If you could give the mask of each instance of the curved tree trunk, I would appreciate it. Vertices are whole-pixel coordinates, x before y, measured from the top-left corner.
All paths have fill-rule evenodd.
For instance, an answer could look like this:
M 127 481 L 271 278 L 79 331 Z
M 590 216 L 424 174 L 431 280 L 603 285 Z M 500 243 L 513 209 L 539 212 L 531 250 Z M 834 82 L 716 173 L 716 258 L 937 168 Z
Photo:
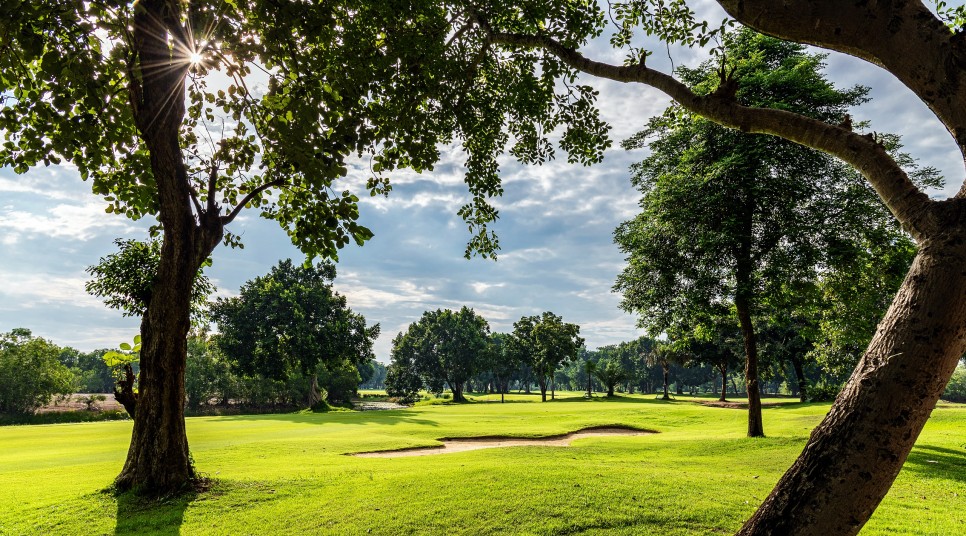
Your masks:
M 956 235 L 943 240 L 928 240 L 923 243 L 910 271 L 860 363 L 824 420 L 813 432 L 803 452 L 739 534 L 744 535 L 852 535 L 858 533 L 893 483 L 966 347 L 966 245 L 961 238 L 966 232 L 958 229 Z
M 322 398 L 318 383 L 318 375 L 314 373 L 310 375 L 310 383 L 309 392 L 307 396 L 307 406 L 311 408 L 315 406 L 322 401 Z

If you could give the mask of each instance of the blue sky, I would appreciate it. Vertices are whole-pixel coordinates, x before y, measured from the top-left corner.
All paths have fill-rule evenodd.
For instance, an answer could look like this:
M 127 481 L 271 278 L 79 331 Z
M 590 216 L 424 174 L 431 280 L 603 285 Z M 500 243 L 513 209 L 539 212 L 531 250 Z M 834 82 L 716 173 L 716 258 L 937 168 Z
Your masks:
M 600 104 L 604 118 L 612 123 L 615 143 L 602 164 L 591 167 L 571 166 L 561 159 L 539 167 L 524 167 L 505 157 L 501 165 L 506 194 L 496 201 L 501 216 L 495 226 L 502 246 L 498 261 L 462 258 L 469 232 L 455 212 L 469 197 L 463 182 L 463 154 L 458 147 L 444 148 L 442 161 L 431 174 L 395 174 L 393 191 L 388 199 L 362 197 L 362 220 L 376 235 L 365 247 L 348 246 L 340 255 L 336 288 L 347 296 L 351 307 L 383 327 L 376 349 L 378 359 L 388 361 L 391 338 L 426 310 L 470 306 L 489 320 L 493 331 L 509 331 L 518 318 L 550 310 L 581 326 L 581 333 L 590 348 L 632 339 L 644 333 L 635 328 L 635 318 L 618 309 L 619 296 L 610 291 L 624 261 L 612 239 L 613 228 L 636 213 L 638 195 L 629 182 L 628 166 L 645 153 L 623 151 L 617 142 L 635 132 L 670 103 L 666 97 L 648 87 L 585 79 L 600 90 Z M 135 336 L 139 320 L 125 317 L 84 293 L 85 268 L 114 251 L 113 238 L 145 238 L 147 225 L 104 213 L 105 202 L 90 193 L 90 188 L 70 166 L 38 167 L 21 176 L 0 168 L 0 333 L 22 326 L 61 345 L 71 345 L 83 350 L 114 346 Z M 947 132 L 922 103 L 882 69 L 848 57 L 833 53 L 826 73 L 838 86 L 871 85 L 873 101 L 854 110 L 855 120 L 869 120 L 874 131 L 900 133 L 907 150 L 925 164 L 940 168 L 947 178 L 947 187 L 935 196 L 954 194 L 963 180 L 963 161 Z M 209 273 L 222 295 L 233 295 L 246 280 L 265 273 L 282 258 L 302 258 L 276 223 L 262 219 L 251 211 L 232 224 L 231 231 L 243 235 L 245 250 L 217 249 Z M 607 50 L 606 41 L 592 44 L 585 52 L 592 57 L 619 62 L 621 54 Z M 672 51 L 676 65 L 693 64 L 699 57 L 688 51 Z M 367 173 L 363 162 L 350 172 L 349 183 L 361 184 Z M 669 66 L 668 58 L 657 54 L 654 62 Z

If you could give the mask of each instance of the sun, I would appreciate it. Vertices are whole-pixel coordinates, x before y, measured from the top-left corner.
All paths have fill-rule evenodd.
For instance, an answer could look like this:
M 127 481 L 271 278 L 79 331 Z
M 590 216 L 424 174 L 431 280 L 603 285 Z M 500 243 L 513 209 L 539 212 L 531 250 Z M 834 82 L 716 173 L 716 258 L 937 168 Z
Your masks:
M 189 61 L 192 66 L 197 66 L 201 64 L 203 60 L 203 56 L 199 53 L 195 52 L 189 55 Z

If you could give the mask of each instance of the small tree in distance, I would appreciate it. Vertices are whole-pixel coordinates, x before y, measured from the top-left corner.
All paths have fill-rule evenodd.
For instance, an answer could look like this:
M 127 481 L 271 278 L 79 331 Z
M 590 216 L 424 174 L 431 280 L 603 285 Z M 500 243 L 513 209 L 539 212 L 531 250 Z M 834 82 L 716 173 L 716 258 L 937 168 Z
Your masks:
M 466 401 L 463 391 L 467 381 L 484 367 L 490 351 L 489 342 L 489 326 L 486 320 L 464 305 L 459 311 L 446 310 L 426 311 L 419 320 L 410 325 L 406 332 L 398 334 L 394 341 L 387 380 L 387 392 L 391 389 L 390 395 L 411 398 L 423 383 L 431 392 L 442 393 L 443 386 L 448 385 L 456 402 Z
M 514 330 L 509 341 L 509 349 L 517 360 L 529 364 L 537 378 L 540 388 L 542 401 L 546 402 L 546 394 L 553 374 L 557 367 L 566 362 L 575 360 L 584 341 L 579 335 L 579 325 L 563 322 L 561 317 L 551 312 L 545 312 L 540 316 L 526 316 L 514 323 Z

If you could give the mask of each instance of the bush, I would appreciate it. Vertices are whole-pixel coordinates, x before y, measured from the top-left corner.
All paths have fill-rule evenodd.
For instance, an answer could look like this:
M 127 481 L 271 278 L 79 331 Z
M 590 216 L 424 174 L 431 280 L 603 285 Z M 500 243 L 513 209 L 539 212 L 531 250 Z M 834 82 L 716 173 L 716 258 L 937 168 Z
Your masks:
M 98 409 L 97 404 L 106 400 L 106 396 L 102 394 L 92 394 L 87 396 L 78 398 L 78 400 L 86 404 L 86 411 L 95 411 Z
M 325 363 L 319 367 L 318 380 L 319 386 L 327 391 L 328 395 L 326 399 L 331 403 L 342 403 L 349 402 L 356 393 L 362 378 L 355 364 L 347 359 L 334 363 Z
M 823 379 L 816 383 L 808 385 L 806 393 L 809 402 L 832 402 L 843 388 L 843 384 L 831 383 Z
M 74 374 L 58 360 L 61 349 L 47 340 L 37 337 L 32 337 L 30 331 L 20 328 L 4 334 L 0 334 L 0 413 L 15 414 L 31 414 L 38 408 L 47 404 L 56 396 L 67 396 L 74 391 Z
M 955 402 L 966 402 L 966 366 L 960 365 L 954 372 L 947 386 L 942 399 Z

